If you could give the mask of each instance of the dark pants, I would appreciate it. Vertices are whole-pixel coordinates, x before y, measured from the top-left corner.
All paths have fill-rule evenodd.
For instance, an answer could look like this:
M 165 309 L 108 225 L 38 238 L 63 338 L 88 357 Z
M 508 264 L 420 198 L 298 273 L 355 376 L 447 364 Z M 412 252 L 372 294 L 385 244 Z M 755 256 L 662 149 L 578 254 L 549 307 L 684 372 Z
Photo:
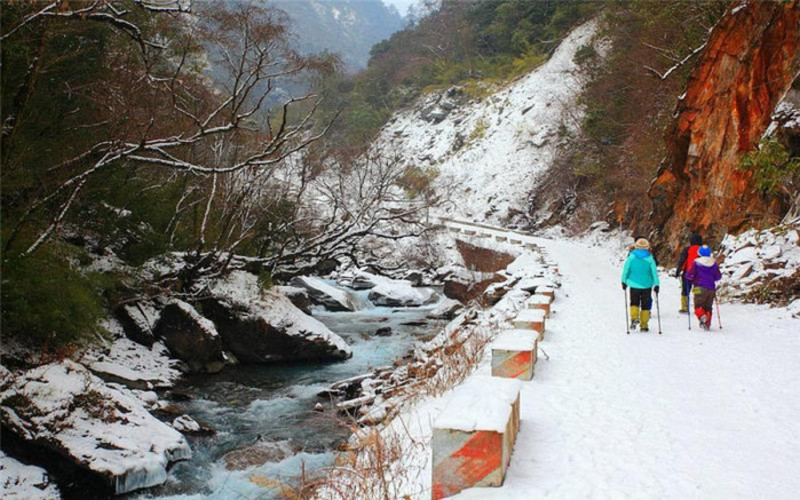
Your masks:
M 688 280 L 687 279 L 685 273 L 682 273 L 681 278 L 682 286 L 682 290 L 681 295 L 687 297 L 688 297 L 689 294 L 692 288 L 692 283 Z
M 695 309 L 701 309 L 710 314 L 712 310 L 715 297 L 715 291 L 701 287 L 697 287 L 699 291 L 695 296 Z
M 631 306 L 636 306 L 643 310 L 647 311 L 651 310 L 652 305 L 651 288 L 642 289 L 630 287 L 630 302 Z

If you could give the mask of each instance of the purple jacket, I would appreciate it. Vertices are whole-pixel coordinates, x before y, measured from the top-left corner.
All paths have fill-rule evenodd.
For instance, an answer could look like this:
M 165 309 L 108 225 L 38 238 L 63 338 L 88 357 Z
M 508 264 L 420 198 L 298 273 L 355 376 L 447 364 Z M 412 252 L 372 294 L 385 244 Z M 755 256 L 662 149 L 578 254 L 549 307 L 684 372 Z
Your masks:
M 716 290 L 715 282 L 721 279 L 721 273 L 717 263 L 712 257 L 700 257 L 695 260 L 686 277 L 691 282 L 696 286 L 711 290 Z

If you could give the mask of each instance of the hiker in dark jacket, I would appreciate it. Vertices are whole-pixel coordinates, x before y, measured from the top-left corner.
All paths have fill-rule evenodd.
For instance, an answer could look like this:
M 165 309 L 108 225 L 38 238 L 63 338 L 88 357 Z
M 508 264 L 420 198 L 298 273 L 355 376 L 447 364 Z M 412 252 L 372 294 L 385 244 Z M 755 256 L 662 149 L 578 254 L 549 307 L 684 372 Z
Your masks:
M 716 282 L 721 279 L 721 273 L 717 261 L 711 257 L 711 251 L 708 246 L 704 245 L 698 251 L 698 258 L 696 258 L 686 277 L 699 291 L 695 296 L 695 313 L 703 329 L 708 330 L 711 324 L 713 303 L 715 299 Z
M 643 333 L 649 331 L 649 321 L 652 302 L 651 290 L 658 294 L 660 284 L 655 261 L 650 251 L 650 245 L 646 239 L 640 238 L 635 243 L 634 250 L 630 252 L 625 262 L 621 278 L 623 290 L 630 287 L 630 312 L 632 321 L 630 327 L 635 330 L 638 325 Z
M 697 257 L 699 249 L 702 244 L 702 238 L 698 233 L 693 233 L 690 237 L 690 245 L 683 249 L 680 256 L 676 270 L 675 276 L 681 279 L 682 290 L 681 293 L 681 304 L 680 313 L 688 313 L 689 297 L 692 283 L 685 277 Z

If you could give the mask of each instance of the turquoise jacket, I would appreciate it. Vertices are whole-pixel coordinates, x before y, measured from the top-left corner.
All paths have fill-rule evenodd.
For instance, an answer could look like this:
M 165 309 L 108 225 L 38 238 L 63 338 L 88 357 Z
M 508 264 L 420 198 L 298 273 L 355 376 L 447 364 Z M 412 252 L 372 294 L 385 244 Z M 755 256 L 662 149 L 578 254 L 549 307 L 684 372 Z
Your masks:
M 636 249 L 630 253 L 624 265 L 621 279 L 623 283 L 632 288 L 646 289 L 660 284 L 655 261 L 652 255 L 648 250 Z

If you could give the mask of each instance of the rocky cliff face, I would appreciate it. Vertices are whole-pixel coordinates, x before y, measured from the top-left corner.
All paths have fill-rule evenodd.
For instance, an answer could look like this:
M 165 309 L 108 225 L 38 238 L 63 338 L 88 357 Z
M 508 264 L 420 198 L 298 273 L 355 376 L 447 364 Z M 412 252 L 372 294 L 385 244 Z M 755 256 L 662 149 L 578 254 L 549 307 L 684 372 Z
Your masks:
M 686 93 L 678 103 L 674 119 L 666 134 L 668 153 L 649 191 L 654 207 L 652 222 L 658 230 L 662 248 L 672 250 L 678 247 L 689 231 L 696 230 L 713 237 L 762 221 L 765 215 L 778 215 L 781 209 L 777 202 L 766 199 L 752 188 L 752 172 L 737 169 L 741 156 L 754 148 L 770 123 L 772 112 L 790 87 L 800 68 L 800 5 L 798 0 L 783 2 L 745 1 L 733 5 L 711 32 L 707 45 L 690 78 Z

